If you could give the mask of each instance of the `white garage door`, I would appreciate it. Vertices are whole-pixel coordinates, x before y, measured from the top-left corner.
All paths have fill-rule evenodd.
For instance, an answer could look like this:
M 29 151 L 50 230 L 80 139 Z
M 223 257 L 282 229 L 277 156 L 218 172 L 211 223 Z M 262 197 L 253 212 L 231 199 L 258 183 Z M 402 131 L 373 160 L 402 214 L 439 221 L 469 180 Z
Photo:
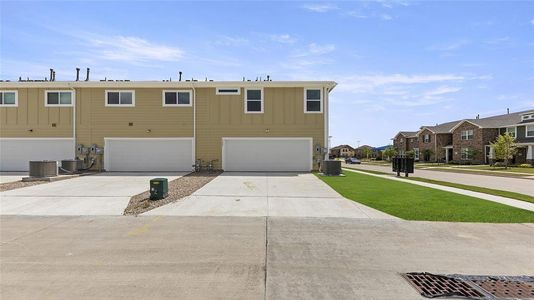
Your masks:
M 193 163 L 193 138 L 105 138 L 104 155 L 104 166 L 107 171 L 191 171 Z
M 29 160 L 56 160 L 73 159 L 75 153 L 74 142 L 72 138 L 0 138 L 0 171 L 29 171 Z
M 307 172 L 312 170 L 312 138 L 223 138 L 223 147 L 222 166 L 225 171 L 303 171 Z

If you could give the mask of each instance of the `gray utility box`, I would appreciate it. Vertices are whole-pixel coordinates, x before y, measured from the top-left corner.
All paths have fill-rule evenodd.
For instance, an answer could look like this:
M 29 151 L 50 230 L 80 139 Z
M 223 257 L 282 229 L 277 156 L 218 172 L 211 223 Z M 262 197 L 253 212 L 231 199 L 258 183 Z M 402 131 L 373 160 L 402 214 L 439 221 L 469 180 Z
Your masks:
M 325 160 L 323 163 L 323 173 L 324 175 L 335 176 L 339 176 L 341 173 L 341 161 L 335 160 Z
M 81 160 L 75 159 L 73 160 L 62 160 L 61 163 L 61 168 L 67 172 L 71 173 L 75 173 L 82 169 L 83 169 L 83 161 Z
M 54 177 L 58 175 L 58 170 L 57 161 L 30 161 L 29 164 L 29 176 L 32 177 L 40 178 L 49 177 Z

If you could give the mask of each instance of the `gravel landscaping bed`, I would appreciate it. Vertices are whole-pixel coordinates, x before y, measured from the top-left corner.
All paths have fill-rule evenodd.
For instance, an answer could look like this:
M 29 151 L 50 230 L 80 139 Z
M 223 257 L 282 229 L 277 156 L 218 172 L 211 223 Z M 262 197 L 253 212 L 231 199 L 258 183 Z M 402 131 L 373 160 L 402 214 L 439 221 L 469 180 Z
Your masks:
M 150 191 L 148 190 L 135 196 L 131 197 L 130 201 L 123 214 L 126 215 L 137 215 L 153 209 L 176 201 L 190 195 L 208 183 L 222 173 L 222 171 L 206 172 L 208 171 L 203 171 L 199 172 L 194 172 L 173 180 L 168 183 L 168 195 L 166 198 L 159 200 L 150 200 Z
M 74 178 L 81 176 L 91 175 L 95 173 L 96 172 L 89 172 L 87 173 L 76 174 L 70 175 L 59 175 L 59 176 L 41 180 L 23 181 L 22 180 L 11 182 L 4 183 L 0 184 L 0 192 L 16 189 L 21 188 L 37 185 L 59 181 Z

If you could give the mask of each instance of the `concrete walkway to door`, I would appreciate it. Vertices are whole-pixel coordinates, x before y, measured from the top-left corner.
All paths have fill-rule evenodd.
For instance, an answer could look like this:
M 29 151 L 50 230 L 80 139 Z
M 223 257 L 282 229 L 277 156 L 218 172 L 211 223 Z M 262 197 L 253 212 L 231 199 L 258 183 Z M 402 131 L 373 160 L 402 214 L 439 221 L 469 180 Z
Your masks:
M 269 216 L 302 217 L 329 217 L 393 219 L 396 218 L 355 202 L 344 198 L 312 174 L 308 173 L 270 173 L 248 172 L 225 172 L 190 196 L 180 201 L 149 211 L 145 215 L 211 216 Z

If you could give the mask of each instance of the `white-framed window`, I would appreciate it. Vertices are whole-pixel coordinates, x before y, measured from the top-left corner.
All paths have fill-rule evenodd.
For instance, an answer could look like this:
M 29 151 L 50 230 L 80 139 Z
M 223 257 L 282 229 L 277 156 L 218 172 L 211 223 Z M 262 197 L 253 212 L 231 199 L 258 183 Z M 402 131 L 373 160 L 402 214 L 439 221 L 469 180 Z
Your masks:
M 431 139 L 429 134 L 425 134 L 424 136 L 423 134 L 423 142 L 426 143 L 430 143 Z
M 307 113 L 322 113 L 323 109 L 323 100 L 322 102 L 323 96 L 322 89 L 318 88 L 307 88 L 305 89 L 304 90 L 304 112 Z
M 69 90 L 46 90 L 45 93 L 45 106 L 62 107 L 68 107 L 73 106 L 74 98 L 75 97 L 73 91 Z
M 0 107 L 17 107 L 18 105 L 18 91 L 0 91 Z
M 527 115 L 522 115 L 521 120 L 524 121 L 529 120 L 533 120 L 534 118 L 534 114 L 525 114 Z
M 162 93 L 162 105 L 165 106 L 184 107 L 188 107 L 192 106 L 192 91 L 190 90 L 164 90 Z
M 264 107 L 263 88 L 249 88 L 245 89 L 245 106 L 245 113 L 263 113 L 264 111 Z
M 414 160 L 419 160 L 420 158 L 420 153 L 419 148 L 415 148 L 413 149 L 414 151 Z
M 112 107 L 135 107 L 135 91 L 131 90 L 105 90 L 105 106 Z
M 470 129 L 472 130 L 465 130 L 461 131 L 461 140 L 472 140 L 474 137 L 474 130 Z
M 527 125 L 525 128 L 525 137 L 534 137 L 534 125 Z
M 506 129 L 505 127 L 505 132 L 510 134 L 511 137 L 516 138 L 517 134 L 517 128 L 515 127 L 507 127 Z
M 472 153 L 470 149 L 468 148 L 461 148 L 461 160 L 470 160 L 471 158 L 471 153 Z
M 240 95 L 241 89 L 242 88 L 234 87 L 222 87 L 220 88 L 216 88 L 216 95 Z

